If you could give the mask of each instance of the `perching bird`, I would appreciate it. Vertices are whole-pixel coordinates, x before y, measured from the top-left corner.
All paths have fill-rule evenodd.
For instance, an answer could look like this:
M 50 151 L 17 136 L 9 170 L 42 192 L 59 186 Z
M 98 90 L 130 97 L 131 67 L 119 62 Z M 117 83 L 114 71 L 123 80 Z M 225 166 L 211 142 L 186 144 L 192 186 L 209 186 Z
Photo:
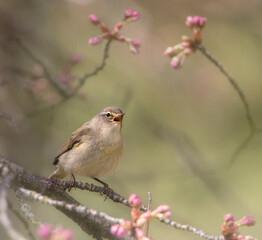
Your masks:
M 97 115 L 77 129 L 68 140 L 60 149 L 54 160 L 53 164 L 56 165 L 56 170 L 48 177 L 51 179 L 61 180 L 68 175 L 71 174 L 74 182 L 74 175 L 80 175 L 92 178 L 106 185 L 108 185 L 103 182 L 97 178 L 103 178 L 111 174 L 116 168 L 122 155 L 123 147 L 123 140 L 121 134 L 122 121 L 124 114 L 119 107 L 107 107 L 97 114 Z

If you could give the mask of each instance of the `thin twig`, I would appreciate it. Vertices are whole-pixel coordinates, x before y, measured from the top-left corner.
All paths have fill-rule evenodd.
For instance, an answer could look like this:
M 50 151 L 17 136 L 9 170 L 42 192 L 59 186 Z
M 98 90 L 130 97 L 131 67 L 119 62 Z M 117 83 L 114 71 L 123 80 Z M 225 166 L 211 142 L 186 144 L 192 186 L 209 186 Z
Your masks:
M 148 192 L 148 205 L 147 209 L 150 210 L 151 210 L 152 199 L 152 195 L 151 192 Z M 146 225 L 146 236 L 148 236 L 149 231 L 149 227 L 150 221 L 148 221 Z
M 11 176 L 9 175 L 9 171 L 7 167 L 3 167 L 1 173 L 2 181 L 0 185 L 0 222 L 5 230 L 10 239 L 17 240 L 27 240 L 18 232 L 17 232 L 8 216 L 7 211 L 8 207 L 7 200 L 7 194 L 6 190 L 7 184 L 8 186 L 11 181 Z
M 200 44 L 196 46 L 200 51 L 203 54 L 224 74 L 240 98 L 241 102 L 242 102 L 245 109 L 247 121 L 249 126 L 250 132 L 249 134 L 235 151 L 231 159 L 230 164 L 232 165 L 239 154 L 248 144 L 251 141 L 255 134 L 259 133 L 262 131 L 256 125 L 253 119 L 251 114 L 249 105 L 244 93 L 237 83 L 224 68 L 217 60 L 213 58 L 211 54 L 201 45 Z
M 211 56 L 211 55 L 202 45 L 198 45 L 197 48 L 221 71 L 227 78 L 232 86 L 239 96 L 244 106 L 246 113 L 246 118 L 247 118 L 251 133 L 252 132 L 256 130 L 256 126 L 251 115 L 249 105 L 244 93 L 238 85 L 237 83 L 229 74 L 219 62 Z
M 78 80 L 78 85 L 70 92 L 65 95 L 61 95 L 63 96 L 63 99 L 58 102 L 57 103 L 50 106 L 50 105 L 37 110 L 29 114 L 29 116 L 34 116 L 36 113 L 49 110 L 64 104 L 65 103 L 70 99 L 76 95 L 82 86 L 83 86 L 87 79 L 98 74 L 98 72 L 102 71 L 106 65 L 106 60 L 108 59 L 109 55 L 110 44 L 111 44 L 113 39 L 111 38 L 109 39 L 108 39 L 105 45 L 101 62 L 92 72 L 86 74 Z M 45 67 L 38 61 L 38 62 L 45 70 Z M 57 85 L 59 87 L 60 85 L 61 84 Z M 47 79 L 50 79 L 51 75 L 50 77 Z M 44 71 L 47 72 L 49 71 Z
M 14 210 L 12 203 L 10 201 L 6 201 L 8 202 L 8 207 L 13 213 L 23 224 L 26 230 L 28 235 L 29 235 L 30 239 L 35 240 L 35 238 L 31 231 L 28 223 L 21 215 L 15 208 Z
M 70 95 L 70 97 L 74 96 L 83 85 L 88 78 L 96 75 L 99 71 L 103 70 L 106 64 L 106 61 L 109 56 L 109 53 L 110 45 L 112 42 L 113 38 L 109 38 L 106 43 L 103 52 L 103 54 L 101 62 L 92 72 L 86 74 L 82 77 L 79 79 L 79 83 L 78 84 Z
M 162 219 L 160 221 L 173 227 L 177 229 L 187 231 L 192 233 L 202 238 L 209 240 L 225 240 L 224 236 L 215 236 L 206 234 L 205 232 L 201 230 L 196 228 L 189 225 L 184 225 L 168 219 Z
M 70 94 L 70 92 L 68 88 L 64 85 L 60 83 L 55 79 L 54 79 L 43 61 L 38 58 L 30 49 L 25 46 L 21 40 L 17 39 L 16 40 L 16 41 L 18 45 L 25 53 L 25 54 L 35 62 L 42 66 L 44 73 L 45 76 L 50 82 L 58 91 L 63 97 L 68 97 Z

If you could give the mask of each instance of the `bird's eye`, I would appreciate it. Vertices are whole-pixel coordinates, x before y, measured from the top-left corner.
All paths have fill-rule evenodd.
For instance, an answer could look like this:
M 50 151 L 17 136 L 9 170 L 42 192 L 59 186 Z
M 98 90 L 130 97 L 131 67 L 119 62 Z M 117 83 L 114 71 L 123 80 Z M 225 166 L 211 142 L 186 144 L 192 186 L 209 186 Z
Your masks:
M 112 115 L 108 112 L 106 115 L 106 117 L 110 117 Z

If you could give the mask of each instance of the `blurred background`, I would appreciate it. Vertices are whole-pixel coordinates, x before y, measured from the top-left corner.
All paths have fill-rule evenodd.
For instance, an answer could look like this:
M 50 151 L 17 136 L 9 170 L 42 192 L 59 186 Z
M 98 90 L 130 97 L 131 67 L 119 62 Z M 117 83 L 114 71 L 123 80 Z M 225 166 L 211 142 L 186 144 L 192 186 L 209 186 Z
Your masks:
M 173 220 L 199 228 L 211 235 L 219 235 L 224 214 L 231 213 L 238 219 L 245 215 L 253 215 L 257 221 L 257 226 L 250 228 L 242 229 L 241 233 L 261 238 L 262 204 L 262 176 L 261 172 L 262 134 L 255 135 L 246 147 L 233 159 L 235 152 L 249 134 L 249 129 L 243 105 L 235 91 L 221 72 L 199 52 L 189 57 L 182 68 L 176 71 L 169 66 L 169 59 L 162 55 L 166 47 L 179 43 L 183 34 L 191 36 L 191 30 L 185 26 L 185 20 L 187 15 L 199 15 L 207 18 L 207 24 L 203 31 L 203 44 L 235 79 L 245 94 L 251 109 L 252 116 L 257 126 L 261 128 L 262 110 L 262 84 L 261 80 L 262 44 L 262 2 L 258 0 L 207 1 L 173 0 L 175 1 L 137 0 L 63 0 L 10 0 L 0 2 L 0 111 L 12 117 L 14 124 L 0 118 L 0 153 L 8 159 L 14 161 L 36 174 L 47 177 L 53 170 L 52 160 L 60 147 L 77 127 L 90 119 L 106 106 L 119 106 L 126 113 L 122 129 L 125 145 L 123 157 L 116 172 L 105 180 L 116 192 L 126 197 L 133 193 L 138 194 L 147 205 L 147 193 L 151 192 L 153 197 L 152 208 L 162 204 L 167 204 L 171 206 Z M 96 46 L 87 45 L 89 38 L 100 34 L 100 29 L 89 22 L 88 18 L 89 14 L 95 14 L 111 27 L 123 18 L 124 10 L 131 8 L 141 13 L 141 19 L 124 27 L 121 33 L 142 43 L 141 52 L 137 55 L 132 54 L 124 43 L 113 42 L 109 52 L 109 58 L 103 71 L 87 80 L 77 95 L 60 104 L 62 97 L 46 79 L 38 77 L 43 73 L 41 67 L 27 55 L 22 47 L 14 39 L 18 37 L 28 49 L 44 62 L 53 78 L 58 79 L 68 66 L 70 57 L 75 54 L 81 55 L 82 61 L 74 65 L 70 84 L 75 85 L 78 78 L 93 70 L 101 61 L 104 42 Z M 69 193 L 87 207 L 102 211 L 114 217 L 130 219 L 130 209 L 107 200 L 97 194 L 79 190 L 73 190 Z M 63 226 L 74 230 L 77 239 L 91 239 L 74 223 L 52 207 L 31 202 L 32 210 L 37 220 Z M 153 220 L 150 227 L 150 236 L 154 239 L 198 239 L 198 237 L 186 232 L 177 230 Z M 23 232 L 23 228 L 10 213 L 16 227 Z M 77 180 L 93 182 L 89 179 L 77 177 Z M 10 199 L 15 195 L 10 192 Z

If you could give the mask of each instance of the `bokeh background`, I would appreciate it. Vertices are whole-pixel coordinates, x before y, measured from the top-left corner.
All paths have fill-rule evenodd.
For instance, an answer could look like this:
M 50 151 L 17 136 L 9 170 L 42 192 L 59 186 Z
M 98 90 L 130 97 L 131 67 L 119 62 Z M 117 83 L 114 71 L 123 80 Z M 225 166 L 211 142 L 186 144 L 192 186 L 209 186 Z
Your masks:
M 233 0 L 229 1 L 151 0 L 63 0 L 10 0 L 0 2 L 0 38 L 1 42 L 0 55 L 0 111 L 10 115 L 15 121 L 15 127 L 10 126 L 4 119 L 0 119 L 0 152 L 8 159 L 18 163 L 36 174 L 48 176 L 53 169 L 52 160 L 57 151 L 75 129 L 91 118 L 103 108 L 112 105 L 121 107 L 126 114 L 122 131 L 125 142 L 125 150 L 117 171 L 110 177 L 105 180 L 115 191 L 127 197 L 132 193 L 138 194 L 147 205 L 147 193 L 151 191 L 153 198 L 152 207 L 162 204 L 170 204 L 173 215 L 173 220 L 199 228 L 211 235 L 219 235 L 224 214 L 231 212 L 238 219 L 245 215 L 253 215 L 257 221 L 256 227 L 242 229 L 241 233 L 261 238 L 262 206 L 262 176 L 261 171 L 262 135 L 256 134 L 247 146 L 233 159 L 235 151 L 249 134 L 249 128 L 242 103 L 224 75 L 199 52 L 188 58 L 182 68 L 177 71 L 169 67 L 169 59 L 162 55 L 166 47 L 178 43 L 184 34 L 191 35 L 191 30 L 184 25 L 187 15 L 199 15 L 208 18 L 203 34 L 203 44 L 236 80 L 246 96 L 256 125 L 261 128 L 262 110 L 262 84 L 261 80 L 262 44 L 262 2 L 258 0 Z M 35 91 L 31 74 L 39 68 L 12 39 L 16 36 L 45 63 L 53 77 L 58 77 L 68 63 L 70 56 L 76 53 L 81 54 L 83 61 L 75 66 L 72 71 L 76 79 L 91 71 L 100 63 L 104 45 L 88 46 L 88 38 L 100 34 L 100 29 L 89 22 L 88 15 L 94 13 L 110 26 L 122 19 L 124 10 L 128 8 L 135 9 L 141 13 L 141 19 L 125 27 L 122 33 L 129 37 L 138 39 L 142 43 L 141 54 L 133 55 L 125 44 L 113 42 L 105 69 L 96 76 L 88 79 L 78 94 L 62 104 L 52 108 L 47 107 L 56 103 L 61 97 L 44 79 L 39 91 Z M 107 200 L 97 194 L 79 190 L 73 190 L 69 193 L 86 206 L 106 213 L 113 216 L 129 219 L 130 209 Z M 31 202 L 32 210 L 37 220 L 57 224 L 73 229 L 78 239 L 91 239 L 73 222 L 51 207 Z M 154 220 L 150 226 L 150 236 L 154 239 L 197 239 L 198 237 L 186 232 L 175 230 Z M 21 225 L 10 212 L 16 227 L 23 232 Z M 79 177 L 78 180 L 92 182 L 88 179 Z M 10 191 L 10 199 L 14 198 L 14 194 Z M 1 236 L 4 231 L 0 226 Z

